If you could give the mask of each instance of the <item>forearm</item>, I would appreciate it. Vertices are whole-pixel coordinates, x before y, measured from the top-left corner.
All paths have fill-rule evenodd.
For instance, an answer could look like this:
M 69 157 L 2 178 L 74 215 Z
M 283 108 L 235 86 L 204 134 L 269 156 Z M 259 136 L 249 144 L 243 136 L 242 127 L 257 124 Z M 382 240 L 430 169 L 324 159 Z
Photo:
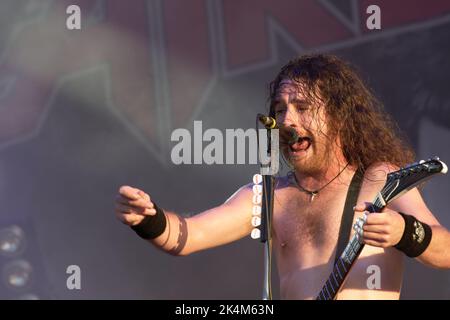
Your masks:
M 245 212 L 251 212 L 250 209 L 246 210 L 240 210 L 226 204 L 220 206 L 195 215 L 188 218 L 184 218 L 178 214 L 166 211 L 167 223 L 164 232 L 156 238 L 149 241 L 154 245 L 160 249 L 173 255 L 185 255 L 227 244 L 242 238 L 250 233 L 252 229 L 250 214 L 245 214 Z
M 235 241 L 249 235 L 252 229 L 251 218 L 252 220 L 252 197 L 253 193 L 252 188 L 243 187 L 231 197 L 223 204 L 186 218 L 176 213 L 161 209 L 156 206 L 156 211 L 160 213 L 151 220 L 143 221 L 143 223 L 137 232 L 142 229 L 141 236 L 157 248 L 175 256 L 188 255 L 203 250 L 209 249 Z M 160 218 L 164 216 L 164 220 Z
M 441 226 L 432 226 L 432 236 L 431 241 L 429 245 L 425 251 L 419 256 L 416 258 L 421 262 L 432 267 L 445 269 L 450 268 L 450 232 L 445 228 Z
M 188 232 L 187 219 L 173 212 L 165 211 L 166 221 L 166 226 L 164 231 L 161 235 L 154 239 L 149 240 L 155 247 L 172 255 L 177 256 L 186 255 L 190 253 L 188 246 L 187 248 L 189 232 Z

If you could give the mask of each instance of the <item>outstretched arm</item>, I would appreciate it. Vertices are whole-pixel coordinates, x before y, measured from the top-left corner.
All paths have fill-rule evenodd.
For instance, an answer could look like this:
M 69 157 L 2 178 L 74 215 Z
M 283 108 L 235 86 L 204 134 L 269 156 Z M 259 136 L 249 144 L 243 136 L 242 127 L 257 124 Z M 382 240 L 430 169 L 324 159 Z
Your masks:
M 173 212 L 165 210 L 166 222 L 166 226 L 163 232 L 157 238 L 149 240 L 156 247 L 173 255 L 187 255 L 199 251 L 233 242 L 244 237 L 250 233 L 252 228 L 251 224 L 252 212 L 252 190 L 250 186 L 244 186 L 235 193 L 223 204 L 219 206 L 190 217 L 186 218 Z M 124 223 L 131 226 L 138 225 L 148 215 L 152 216 L 156 213 L 153 202 L 148 194 L 141 190 L 128 186 L 124 186 L 120 188 L 117 200 L 116 213 L 118 218 Z

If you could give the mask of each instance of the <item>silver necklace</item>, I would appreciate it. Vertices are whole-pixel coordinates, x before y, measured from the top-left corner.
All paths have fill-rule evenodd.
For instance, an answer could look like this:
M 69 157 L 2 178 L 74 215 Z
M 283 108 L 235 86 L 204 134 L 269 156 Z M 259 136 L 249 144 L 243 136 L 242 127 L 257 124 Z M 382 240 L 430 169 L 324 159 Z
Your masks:
M 310 195 L 310 202 L 312 202 L 318 193 L 322 190 L 338 177 L 341 175 L 344 170 L 348 167 L 349 163 L 347 163 L 345 167 L 332 179 L 330 181 L 320 188 L 316 190 L 308 190 L 301 186 L 295 175 L 295 173 L 291 171 L 291 175 L 295 180 L 295 184 L 304 192 Z

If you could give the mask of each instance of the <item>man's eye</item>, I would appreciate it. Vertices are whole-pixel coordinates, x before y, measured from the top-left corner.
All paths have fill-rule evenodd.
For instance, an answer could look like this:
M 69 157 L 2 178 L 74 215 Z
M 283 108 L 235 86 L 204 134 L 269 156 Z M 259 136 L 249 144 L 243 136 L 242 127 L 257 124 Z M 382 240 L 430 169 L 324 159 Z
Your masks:
M 309 110 L 309 107 L 305 105 L 298 105 L 297 104 L 296 109 L 300 111 L 305 111 Z

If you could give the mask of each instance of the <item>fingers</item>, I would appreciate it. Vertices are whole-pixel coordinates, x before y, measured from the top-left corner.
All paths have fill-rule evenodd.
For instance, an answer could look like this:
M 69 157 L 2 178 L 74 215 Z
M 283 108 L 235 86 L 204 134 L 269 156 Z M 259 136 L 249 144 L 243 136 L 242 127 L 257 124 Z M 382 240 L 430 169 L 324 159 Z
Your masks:
M 389 224 L 389 219 L 388 214 L 384 213 L 378 213 L 374 214 L 368 214 L 367 217 L 366 221 L 366 225 L 384 225 Z
M 361 203 L 357 204 L 353 209 L 355 211 L 363 212 L 363 211 L 367 210 L 367 206 L 365 204 Z
M 137 191 L 140 196 L 141 197 L 148 201 L 150 201 L 150 196 L 148 194 L 141 190 L 139 190 Z
M 130 200 L 135 200 L 144 199 L 148 201 L 150 201 L 150 198 L 148 194 L 147 194 L 143 191 L 139 189 L 128 186 L 121 186 L 119 190 L 119 194 L 124 197 L 129 199 Z
M 364 243 L 371 246 L 385 248 L 389 247 L 389 245 L 387 243 L 374 240 L 372 240 L 364 239 Z
M 149 195 L 142 191 L 138 189 L 127 186 L 123 186 L 119 189 L 119 193 L 116 198 L 116 202 L 123 204 L 146 208 L 150 209 L 155 208 L 151 200 Z
M 126 214 L 145 215 L 143 216 L 149 215 L 153 215 L 157 214 L 155 209 L 151 209 L 139 207 L 132 206 L 118 203 L 117 205 L 116 203 L 116 211 L 120 214 Z
M 140 223 L 146 216 L 151 215 L 156 215 L 156 209 L 139 208 L 131 206 L 120 204 L 116 204 L 116 215 L 119 220 L 123 223 L 127 225 L 136 225 Z
M 367 225 L 367 224 L 363 226 L 364 233 L 365 232 L 370 232 L 383 234 L 387 234 L 389 233 L 389 229 L 388 226 L 382 225 Z
M 119 193 L 116 197 L 116 205 L 115 209 L 117 218 L 123 223 L 129 225 L 136 225 L 140 223 L 146 216 L 152 216 L 156 214 L 156 210 L 153 203 L 151 201 L 150 196 L 143 191 L 129 186 L 123 186 L 119 188 Z
M 144 218 L 144 216 L 143 215 L 125 214 L 116 213 L 117 218 L 123 223 L 127 225 L 132 226 L 139 224 Z
M 149 200 L 148 200 L 141 198 L 137 200 L 131 200 L 120 195 L 117 195 L 116 198 L 116 203 L 133 206 L 135 207 L 139 207 L 143 208 L 152 209 L 154 208 L 154 204 Z
M 363 235 L 363 239 L 366 240 L 374 241 L 383 242 L 387 241 L 387 238 L 385 234 L 374 232 L 364 232 Z
M 373 213 L 376 208 L 374 208 L 373 204 L 369 202 L 365 202 L 363 203 L 359 203 L 355 206 L 353 207 L 354 211 L 360 211 L 358 212 L 368 211 L 369 213 Z
M 128 186 L 121 186 L 119 190 L 119 194 L 131 200 L 137 200 L 142 197 L 138 194 L 138 192 L 139 190 L 135 188 Z
M 364 231 L 363 236 L 363 240 L 365 244 L 377 247 L 387 248 L 391 246 L 390 240 L 390 236 L 388 234 L 376 232 Z
M 364 243 L 374 247 L 387 248 L 392 246 L 387 235 L 383 234 L 376 233 L 370 232 L 364 232 L 364 238 L 363 236 Z
M 398 242 L 402 235 L 398 235 L 392 225 L 387 222 L 383 224 L 368 224 L 366 223 L 363 227 L 363 239 L 366 244 L 378 247 L 386 248 L 390 247 L 394 245 Z M 370 216 L 375 216 L 379 214 L 377 214 Z M 385 217 L 383 221 L 386 221 Z

